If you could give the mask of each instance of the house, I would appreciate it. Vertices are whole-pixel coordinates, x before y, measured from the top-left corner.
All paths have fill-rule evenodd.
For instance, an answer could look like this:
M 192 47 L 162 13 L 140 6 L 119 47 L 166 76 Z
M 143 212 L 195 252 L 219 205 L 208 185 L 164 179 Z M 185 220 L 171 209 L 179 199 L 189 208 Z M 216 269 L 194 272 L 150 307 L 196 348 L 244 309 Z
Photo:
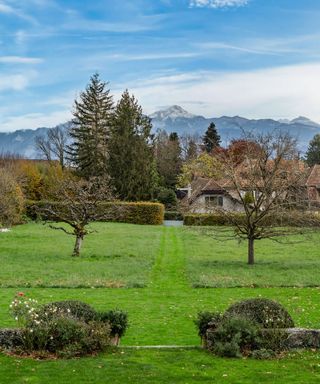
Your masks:
M 187 188 L 183 189 L 186 193 L 181 202 L 182 207 L 191 212 L 198 213 L 209 213 L 220 208 L 228 211 L 243 211 L 243 207 L 236 193 L 232 188 L 230 184 L 227 180 L 219 180 L 219 183 L 213 179 L 199 177 L 192 182 Z
M 213 179 L 201 177 L 197 177 L 187 188 L 182 188 L 181 190 L 184 194 L 181 203 L 182 207 L 187 211 L 195 213 L 209 213 L 219 209 L 222 209 L 228 211 L 243 212 L 244 210 L 241 200 L 231 181 L 226 178 Z M 305 168 L 305 175 L 301 181 L 299 186 L 303 194 L 303 200 L 306 200 L 310 208 L 320 207 L 320 165 L 316 165 L 310 168 L 306 168 L 302 162 L 298 162 L 298 167 Z M 244 178 L 244 184 L 243 191 L 240 192 L 243 197 L 246 193 L 246 182 Z M 241 173 L 245 170 L 242 164 L 238 171 Z M 289 166 L 292 167 L 292 162 Z

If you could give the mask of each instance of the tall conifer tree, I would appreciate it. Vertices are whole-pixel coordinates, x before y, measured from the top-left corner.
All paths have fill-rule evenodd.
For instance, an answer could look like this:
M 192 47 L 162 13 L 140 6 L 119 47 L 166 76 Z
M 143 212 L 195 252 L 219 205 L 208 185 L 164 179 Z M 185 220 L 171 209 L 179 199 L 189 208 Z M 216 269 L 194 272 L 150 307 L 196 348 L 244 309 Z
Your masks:
M 215 124 L 211 122 L 203 138 L 203 143 L 204 149 L 207 153 L 211 153 L 213 149 L 220 146 L 221 140 L 220 136 L 217 131 Z
M 123 94 L 115 109 L 109 146 L 109 173 L 116 193 L 119 198 L 133 201 L 151 199 L 153 192 L 155 179 L 152 142 L 151 129 L 152 127 L 150 119 L 142 114 L 142 109 L 133 95 L 131 96 L 127 90 Z
M 87 178 L 105 176 L 107 165 L 107 150 L 113 111 L 113 100 L 106 83 L 100 80 L 99 76 L 96 72 L 91 78 L 86 90 L 80 94 L 79 100 L 75 100 L 73 115 L 72 127 L 70 131 L 70 135 L 73 141 L 68 148 L 68 154 L 70 160 L 76 168 L 80 175 Z

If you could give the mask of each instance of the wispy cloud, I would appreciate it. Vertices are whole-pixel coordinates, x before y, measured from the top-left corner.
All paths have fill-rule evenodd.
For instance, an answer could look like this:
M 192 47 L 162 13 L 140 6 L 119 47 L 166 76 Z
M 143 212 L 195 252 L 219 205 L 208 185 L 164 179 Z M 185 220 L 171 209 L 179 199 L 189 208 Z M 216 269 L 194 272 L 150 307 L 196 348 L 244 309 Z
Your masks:
M 0 91 L 8 90 L 19 91 L 20 91 L 26 88 L 29 84 L 29 77 L 23 74 L 16 74 L 12 75 L 9 75 L 1 77 L 0 78 Z
M 196 7 L 201 8 L 205 7 L 209 8 L 213 8 L 217 9 L 218 8 L 239 7 L 247 5 L 249 2 L 249 0 L 190 0 L 190 7 Z
M 14 14 L 15 12 L 14 8 L 10 6 L 9 5 L 2 2 L 0 2 L 0 13 L 9 14 Z
M 173 104 L 181 104 L 187 109 L 196 114 L 201 113 L 209 117 L 223 115 L 242 115 L 253 118 L 264 118 L 268 117 L 279 118 L 285 117 L 293 118 L 299 115 L 306 115 L 320 122 L 320 114 L 318 104 L 320 97 L 320 63 L 306 64 L 248 71 L 223 72 L 219 71 L 201 71 L 161 76 L 144 81 L 140 79 L 136 82 L 131 84 L 131 89 L 137 96 L 146 109 L 148 113 L 153 112 L 157 106 Z M 191 101 L 186 103 L 186 95 L 192 95 Z M 191 102 L 195 100 L 199 103 L 196 106 Z
M 39 58 L 28 57 L 12 56 L 0 56 L 0 63 L 9 64 L 37 64 L 43 62 L 43 59 Z

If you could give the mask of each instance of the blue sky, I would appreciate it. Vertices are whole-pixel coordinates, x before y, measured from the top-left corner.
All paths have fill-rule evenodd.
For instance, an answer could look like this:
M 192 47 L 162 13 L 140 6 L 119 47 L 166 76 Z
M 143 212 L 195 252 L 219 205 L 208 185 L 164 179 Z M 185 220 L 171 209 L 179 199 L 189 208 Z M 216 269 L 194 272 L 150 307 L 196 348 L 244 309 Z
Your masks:
M 147 114 L 169 105 L 178 104 L 193 113 L 210 117 L 224 115 L 240 115 L 252 118 L 293 118 L 299 115 L 305 115 L 320 122 L 320 0 L 94 0 L 0 0 L 0 130 L 5 131 L 43 126 L 51 126 L 70 119 L 74 99 L 85 86 L 93 72 L 98 71 L 103 79 L 108 82 L 116 101 L 126 87 L 137 96 Z

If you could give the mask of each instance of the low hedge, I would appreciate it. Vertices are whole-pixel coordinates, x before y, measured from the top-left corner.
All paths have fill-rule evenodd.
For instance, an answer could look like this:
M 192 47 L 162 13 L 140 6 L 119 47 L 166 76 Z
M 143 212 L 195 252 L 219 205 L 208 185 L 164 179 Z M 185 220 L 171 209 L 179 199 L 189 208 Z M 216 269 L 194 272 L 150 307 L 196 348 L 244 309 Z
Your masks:
M 167 220 L 177 220 L 182 221 L 184 218 L 183 214 L 181 212 L 175 211 L 165 211 L 164 215 L 164 219 Z
M 139 202 L 101 202 L 99 206 L 103 213 L 108 218 L 103 221 L 130 223 L 132 224 L 153 225 L 159 225 L 163 224 L 164 216 L 164 207 L 161 203 Z M 26 201 L 25 210 L 27 217 L 33 220 L 54 220 L 54 218 L 47 216 L 38 214 L 38 208 L 43 209 L 48 206 L 61 205 L 65 204 L 61 202 L 43 201 L 30 201 Z
M 273 214 L 265 218 L 262 223 L 267 226 L 288 227 L 320 227 L 320 215 L 309 213 L 297 211 L 295 212 L 291 212 L 279 214 Z M 186 214 L 184 217 L 184 225 L 189 226 L 226 226 L 230 225 L 230 217 L 222 213 L 217 212 L 210 214 Z M 238 222 L 245 221 L 245 213 L 233 213 L 232 222 L 235 218 Z

